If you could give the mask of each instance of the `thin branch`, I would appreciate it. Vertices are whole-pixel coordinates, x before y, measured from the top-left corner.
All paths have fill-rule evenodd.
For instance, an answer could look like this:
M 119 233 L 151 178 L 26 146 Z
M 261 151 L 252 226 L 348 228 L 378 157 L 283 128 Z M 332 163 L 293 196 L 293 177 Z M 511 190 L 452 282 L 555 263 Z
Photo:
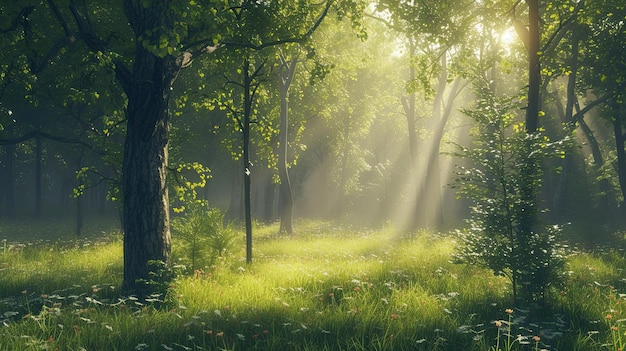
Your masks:
M 543 53 L 550 52 L 547 50 L 552 50 L 560 41 L 564 37 L 567 32 L 566 29 L 571 24 L 573 20 L 577 18 L 577 12 L 568 18 L 565 22 L 560 22 L 558 27 L 552 34 L 542 49 Z M 553 43 L 554 40 L 554 45 Z
M 606 94 L 601 97 L 593 101 L 587 105 L 581 110 L 578 110 L 576 114 L 572 117 L 572 123 L 575 123 L 584 117 L 585 114 L 598 105 L 605 102 L 611 98 L 613 96 L 610 94 Z
M 107 43 L 97 36 L 95 31 L 82 14 L 76 5 L 74 0 L 70 0 L 70 10 L 78 27 L 81 38 L 92 51 L 98 52 L 107 52 L 108 51 Z M 133 79 L 132 74 L 128 69 L 124 63 L 114 58 L 115 69 L 116 75 L 122 86 L 125 92 L 129 92 L 131 87 L 131 83 Z
M 4 34 L 12 31 L 18 28 L 20 24 L 27 20 L 28 16 L 35 10 L 35 6 L 27 6 L 23 8 L 22 8 L 18 14 L 13 20 L 10 26 L 6 29 L 4 29 L 0 30 L 0 34 Z
M 62 26 L 66 36 L 68 37 L 73 36 L 73 34 L 69 27 L 68 23 L 67 23 L 59 10 L 57 5 L 56 4 L 53 0 L 47 0 L 48 4 L 53 13 L 59 22 Z
M 327 15 L 334 1 L 330 0 L 326 2 L 325 8 L 311 28 L 308 29 L 306 33 L 301 36 L 295 36 L 290 38 L 282 39 L 271 41 L 257 45 L 251 43 L 231 42 L 226 41 L 219 43 L 225 46 L 230 47 L 247 48 L 252 49 L 258 51 L 268 47 L 291 43 L 301 43 L 307 40 L 315 31 L 321 24 L 323 20 Z
M 94 150 L 92 145 L 81 140 L 77 139 L 68 138 L 54 135 L 38 130 L 34 130 L 30 132 L 18 137 L 14 138 L 4 139 L 0 139 L 0 145 L 7 145 L 18 144 L 26 141 L 36 137 L 42 137 L 46 139 L 63 143 L 74 144 L 78 144 L 86 146 L 92 150 Z

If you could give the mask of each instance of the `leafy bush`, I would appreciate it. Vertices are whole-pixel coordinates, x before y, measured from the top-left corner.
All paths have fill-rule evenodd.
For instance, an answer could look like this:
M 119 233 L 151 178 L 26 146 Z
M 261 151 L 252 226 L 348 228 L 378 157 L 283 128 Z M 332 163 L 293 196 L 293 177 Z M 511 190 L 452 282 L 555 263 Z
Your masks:
M 475 122 L 473 148 L 460 147 L 458 155 L 468 159 L 474 164 L 470 167 L 459 167 L 456 182 L 460 193 L 473 201 L 468 229 L 459 232 L 460 244 L 455 255 L 456 261 L 485 266 L 496 274 L 505 276 L 512 282 L 513 298 L 517 301 L 529 302 L 543 299 L 546 287 L 556 280 L 564 261 L 563 251 L 558 243 L 559 228 L 555 226 L 544 227 L 539 225 L 537 200 L 542 178 L 542 161 L 552 155 L 565 156 L 557 147 L 563 142 L 552 143 L 540 132 L 529 134 L 525 133 L 523 123 L 516 123 L 514 114 L 509 112 L 518 107 L 512 97 L 497 98 L 486 83 L 479 91 L 480 97 L 474 110 L 465 111 Z
M 233 226 L 225 222 L 224 215 L 219 209 L 209 208 L 207 203 L 190 203 L 182 216 L 173 219 L 172 226 L 174 238 L 181 253 L 180 261 L 184 264 L 192 271 L 214 265 L 216 261 L 219 257 L 223 257 L 234 248 L 237 233 Z

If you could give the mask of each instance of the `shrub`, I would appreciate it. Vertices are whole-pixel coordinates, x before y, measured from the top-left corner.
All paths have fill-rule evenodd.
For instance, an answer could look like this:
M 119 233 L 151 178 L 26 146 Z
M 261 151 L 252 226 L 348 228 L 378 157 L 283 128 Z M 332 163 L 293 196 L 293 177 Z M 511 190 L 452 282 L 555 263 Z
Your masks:
M 205 203 L 193 203 L 188 206 L 183 215 L 174 219 L 172 225 L 175 240 L 181 253 L 180 261 L 186 265 L 189 271 L 192 271 L 214 265 L 218 258 L 223 257 L 234 248 L 235 240 L 237 236 L 237 232 L 231 224 L 225 222 L 224 215 L 219 209 L 211 208 Z
M 565 156 L 557 147 L 560 143 L 552 143 L 540 132 L 529 134 L 525 133 L 523 123 L 516 123 L 514 114 L 510 112 L 517 107 L 512 97 L 498 98 L 486 84 L 479 90 L 480 97 L 474 110 L 465 111 L 475 122 L 473 148 L 459 147 L 458 155 L 470 160 L 473 165 L 469 167 L 459 167 L 456 182 L 460 194 L 469 198 L 473 202 L 468 228 L 459 232 L 460 244 L 455 254 L 456 261 L 485 266 L 496 274 L 505 276 L 511 281 L 514 300 L 525 302 L 542 300 L 547 286 L 554 282 L 563 265 L 564 257 L 558 241 L 559 227 L 539 225 L 537 200 L 542 178 L 542 162 L 550 155 Z

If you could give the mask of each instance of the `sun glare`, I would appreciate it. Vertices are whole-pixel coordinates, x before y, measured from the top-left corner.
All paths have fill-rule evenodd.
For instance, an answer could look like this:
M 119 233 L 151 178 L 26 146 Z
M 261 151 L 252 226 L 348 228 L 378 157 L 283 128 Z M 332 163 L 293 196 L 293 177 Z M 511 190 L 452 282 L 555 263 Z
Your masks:
M 518 38 L 514 28 L 513 27 L 509 27 L 500 33 L 500 42 L 501 42 L 503 46 L 509 46 L 515 42 Z

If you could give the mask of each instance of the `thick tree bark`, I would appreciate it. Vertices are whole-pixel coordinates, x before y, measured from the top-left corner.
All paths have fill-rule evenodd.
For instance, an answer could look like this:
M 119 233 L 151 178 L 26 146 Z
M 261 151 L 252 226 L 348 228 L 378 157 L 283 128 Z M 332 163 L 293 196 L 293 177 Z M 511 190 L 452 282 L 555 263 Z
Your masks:
M 279 150 L 278 167 L 280 183 L 279 193 L 280 197 L 279 205 L 281 218 L 280 231 L 289 234 L 293 234 L 293 227 L 292 223 L 293 215 L 293 198 L 290 179 L 287 166 L 288 134 L 289 125 L 288 114 L 288 108 L 289 88 L 294 77 L 297 60 L 295 58 L 289 62 L 283 60 L 281 75 L 281 107 L 280 116 L 281 118 L 279 136 Z
M 181 62 L 172 56 L 159 57 L 142 46 L 140 38 L 146 31 L 170 28 L 173 24 L 168 12 L 167 3 L 154 2 L 147 8 L 143 6 L 141 1 L 126 1 L 124 5 L 124 10 L 134 31 L 137 43 L 132 74 L 118 69 L 116 73 L 126 92 L 128 103 L 126 111 L 127 127 L 124 150 L 122 185 L 123 189 L 124 269 L 123 291 L 143 295 L 149 292 L 142 281 L 153 279 L 149 274 L 154 268 L 151 261 L 158 261 L 168 264 L 171 252 L 168 193 L 166 182 L 168 159 L 169 123 L 169 112 L 168 108 L 172 85 L 181 67 Z
M 156 39 L 144 46 L 145 39 L 158 38 L 169 35 L 175 24 L 169 1 L 124 0 L 122 5 L 129 24 L 133 31 L 135 46 L 132 71 L 122 60 L 113 59 L 115 74 L 127 97 L 126 118 L 127 128 L 125 140 L 122 170 L 122 191 L 123 195 L 122 222 L 124 233 L 124 276 L 122 289 L 125 293 L 134 294 L 144 297 L 151 292 L 145 283 L 158 277 L 150 275 L 151 271 L 158 274 L 155 270 L 160 269 L 154 262 L 169 263 L 171 248 L 170 238 L 168 193 L 166 185 L 169 132 L 169 103 L 172 86 L 185 60 L 184 55 L 177 58 L 162 51 Z M 107 42 L 101 39 L 89 21 L 81 12 L 74 0 L 70 0 L 70 10 L 78 28 L 80 38 L 92 51 L 109 52 Z M 57 14 L 59 21 L 66 27 L 65 20 Z M 158 285 L 167 281 L 157 281 Z

